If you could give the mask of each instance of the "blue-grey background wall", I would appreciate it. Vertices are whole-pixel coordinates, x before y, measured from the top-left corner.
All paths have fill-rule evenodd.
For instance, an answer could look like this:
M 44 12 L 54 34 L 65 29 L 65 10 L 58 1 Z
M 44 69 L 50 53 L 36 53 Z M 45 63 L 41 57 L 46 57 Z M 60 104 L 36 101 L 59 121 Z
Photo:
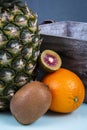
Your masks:
M 49 19 L 57 21 L 67 21 L 65 20 L 76 21 L 87 22 L 87 0 L 26 0 L 29 7 L 33 9 L 32 10 L 38 14 L 38 19 L 39 23 L 40 23 L 45 20 L 49 20 Z

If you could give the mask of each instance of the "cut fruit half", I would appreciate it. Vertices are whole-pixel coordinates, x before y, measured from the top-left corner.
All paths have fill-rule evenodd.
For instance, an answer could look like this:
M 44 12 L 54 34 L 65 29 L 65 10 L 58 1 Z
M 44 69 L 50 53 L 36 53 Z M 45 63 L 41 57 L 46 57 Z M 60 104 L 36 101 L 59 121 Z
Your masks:
M 40 58 L 40 62 L 42 66 L 46 71 L 51 72 L 58 70 L 61 66 L 62 65 L 62 61 L 59 55 L 57 55 L 59 54 L 52 50 L 44 50 L 41 54 Z

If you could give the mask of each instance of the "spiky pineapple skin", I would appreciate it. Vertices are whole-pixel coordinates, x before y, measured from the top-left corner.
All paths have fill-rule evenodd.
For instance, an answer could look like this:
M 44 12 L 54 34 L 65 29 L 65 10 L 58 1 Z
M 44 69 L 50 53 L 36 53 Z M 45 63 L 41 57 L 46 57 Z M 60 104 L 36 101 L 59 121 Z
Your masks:
M 17 91 L 24 85 L 32 80 L 34 80 L 35 70 L 37 64 L 37 60 L 40 52 L 40 46 L 41 42 L 38 24 L 37 21 L 37 17 L 26 5 L 22 6 L 19 6 L 15 5 L 15 6 L 11 8 L 7 8 L 6 10 L 0 10 L 0 110 L 4 110 L 9 109 L 9 104 L 12 97 L 15 93 Z

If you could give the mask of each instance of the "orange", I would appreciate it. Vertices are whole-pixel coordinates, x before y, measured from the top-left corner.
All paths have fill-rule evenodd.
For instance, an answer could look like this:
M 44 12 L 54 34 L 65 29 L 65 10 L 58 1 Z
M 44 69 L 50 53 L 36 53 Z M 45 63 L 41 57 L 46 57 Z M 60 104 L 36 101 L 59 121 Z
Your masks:
M 51 91 L 52 95 L 52 102 L 50 107 L 50 111 L 51 110 L 55 112 L 67 113 L 72 112 L 78 108 L 83 102 L 85 95 L 85 88 L 83 83 L 81 79 L 73 72 L 69 70 L 64 68 L 60 68 L 60 69 L 56 71 L 45 76 L 42 81 L 43 82 L 47 85 L 48 85 Z

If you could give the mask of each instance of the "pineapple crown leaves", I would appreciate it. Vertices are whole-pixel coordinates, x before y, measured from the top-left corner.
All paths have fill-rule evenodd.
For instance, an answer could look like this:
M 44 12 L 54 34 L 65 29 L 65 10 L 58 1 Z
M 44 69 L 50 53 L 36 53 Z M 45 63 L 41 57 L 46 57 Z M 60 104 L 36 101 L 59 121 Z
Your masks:
M 0 8 L 7 8 L 11 7 L 15 5 L 17 5 L 21 3 L 22 3 L 23 0 L 0 0 Z

